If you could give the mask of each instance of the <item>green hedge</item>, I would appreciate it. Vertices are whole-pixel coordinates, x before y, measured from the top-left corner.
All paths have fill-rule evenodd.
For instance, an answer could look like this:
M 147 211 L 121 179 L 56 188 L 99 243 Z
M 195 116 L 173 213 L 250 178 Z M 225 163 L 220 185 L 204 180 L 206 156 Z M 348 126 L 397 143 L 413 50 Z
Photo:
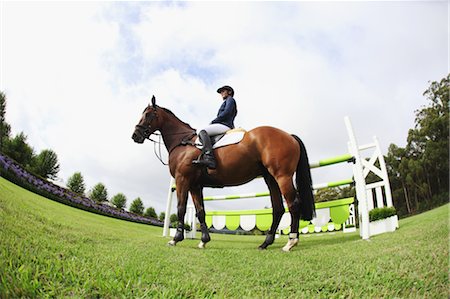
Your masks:
M 369 218 L 370 222 L 383 219 L 388 218 L 397 214 L 396 209 L 393 207 L 385 207 L 381 208 L 375 208 L 369 212 Z

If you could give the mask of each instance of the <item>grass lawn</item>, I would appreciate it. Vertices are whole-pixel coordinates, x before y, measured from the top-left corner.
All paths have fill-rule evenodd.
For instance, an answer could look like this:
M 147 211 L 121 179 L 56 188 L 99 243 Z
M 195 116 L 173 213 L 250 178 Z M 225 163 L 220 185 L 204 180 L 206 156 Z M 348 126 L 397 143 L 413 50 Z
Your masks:
M 264 240 L 264 236 L 235 236 L 211 234 L 212 240 L 204 251 L 196 248 L 199 240 L 186 240 L 173 247 L 165 246 L 169 239 L 161 237 L 162 228 L 128 222 L 94 214 L 57 203 L 29 192 L 0 177 L 0 298 L 34 297 L 125 298 L 194 298 L 215 297 L 224 298 L 394 298 L 449 298 L 449 205 L 400 221 L 400 230 L 372 237 L 370 241 L 362 241 L 357 233 L 345 234 L 341 233 L 301 236 L 300 244 L 289 253 L 285 253 L 280 250 L 288 240 L 282 236 L 267 251 L 258 251 L 257 247 Z

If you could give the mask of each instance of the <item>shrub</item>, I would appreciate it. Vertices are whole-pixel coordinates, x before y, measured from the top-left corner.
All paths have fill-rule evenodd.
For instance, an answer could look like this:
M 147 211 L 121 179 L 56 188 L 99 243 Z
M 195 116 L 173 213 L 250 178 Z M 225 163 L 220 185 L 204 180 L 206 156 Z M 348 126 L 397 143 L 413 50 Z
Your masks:
M 178 218 L 177 214 L 171 214 L 169 220 L 170 218 L 170 221 L 171 223 L 176 222 L 178 222 Z
M 370 211 L 369 214 L 369 219 L 371 222 L 374 221 L 383 219 L 396 215 L 396 209 L 393 207 L 384 207 L 382 208 L 376 208 Z
M 191 231 L 191 227 L 190 224 L 186 223 L 184 223 L 184 229 L 187 231 Z M 176 222 L 172 222 L 171 225 L 172 228 L 177 228 L 178 226 L 178 221 L 174 221 Z
M 123 209 L 126 205 L 126 201 L 127 201 L 126 197 L 123 193 L 119 193 L 117 194 L 111 198 L 111 203 L 116 207 L 120 209 Z
M 142 200 L 138 197 L 131 203 L 129 211 L 136 214 L 141 215 L 143 215 L 144 210 L 144 206 Z
M 97 202 L 109 201 L 108 200 L 108 195 L 107 190 L 104 184 L 102 183 L 97 183 L 92 189 L 89 193 L 89 197 Z
M 144 215 L 145 217 L 158 218 L 157 214 L 154 208 L 152 207 L 150 207 L 145 210 Z
M 66 183 L 67 188 L 73 192 L 84 196 L 85 188 L 84 178 L 83 177 L 80 172 L 75 172 L 72 176 L 68 178 L 67 185 Z

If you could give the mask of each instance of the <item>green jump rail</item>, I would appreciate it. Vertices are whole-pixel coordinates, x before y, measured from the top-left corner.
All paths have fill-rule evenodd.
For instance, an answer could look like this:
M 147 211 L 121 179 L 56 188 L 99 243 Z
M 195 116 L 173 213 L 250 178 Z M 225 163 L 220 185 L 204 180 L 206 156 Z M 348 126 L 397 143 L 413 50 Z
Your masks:
M 214 211 L 206 212 L 206 216 L 223 216 L 258 215 L 265 215 L 267 214 L 272 215 L 272 208 L 266 208 L 268 209 L 246 210 L 232 210 Z M 350 204 L 354 203 L 354 197 L 350 197 L 348 198 L 341 199 L 325 202 L 320 202 L 315 204 L 316 208 L 317 209 L 330 208 L 340 206 L 350 205 Z M 285 211 L 288 212 L 288 208 L 285 208 Z
M 354 162 L 354 157 L 350 154 L 345 154 L 343 155 L 337 156 L 332 158 L 324 159 L 317 162 L 310 163 L 310 168 L 316 168 L 331 165 L 346 162 Z
M 204 201 L 221 200 L 230 200 L 250 198 L 266 197 L 270 196 L 270 191 L 265 191 L 267 192 L 254 193 L 234 195 L 229 195 L 223 196 L 219 195 L 215 196 L 210 196 L 204 197 Z M 353 179 L 344 179 L 346 180 L 342 180 L 333 182 L 314 185 L 313 184 L 313 189 L 316 190 L 341 186 L 346 185 L 350 185 L 354 183 Z M 173 193 L 176 189 L 176 185 L 172 185 L 172 191 Z

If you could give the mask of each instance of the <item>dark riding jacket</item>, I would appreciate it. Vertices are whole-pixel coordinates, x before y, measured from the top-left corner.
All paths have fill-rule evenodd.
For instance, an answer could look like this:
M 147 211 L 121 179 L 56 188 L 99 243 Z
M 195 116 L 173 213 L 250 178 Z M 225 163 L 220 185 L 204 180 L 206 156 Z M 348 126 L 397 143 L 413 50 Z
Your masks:
M 230 96 L 228 96 L 223 102 L 218 112 L 217 116 L 211 123 L 211 124 L 218 123 L 222 124 L 232 129 L 234 128 L 234 120 L 237 114 L 237 109 L 236 102 L 234 98 Z

